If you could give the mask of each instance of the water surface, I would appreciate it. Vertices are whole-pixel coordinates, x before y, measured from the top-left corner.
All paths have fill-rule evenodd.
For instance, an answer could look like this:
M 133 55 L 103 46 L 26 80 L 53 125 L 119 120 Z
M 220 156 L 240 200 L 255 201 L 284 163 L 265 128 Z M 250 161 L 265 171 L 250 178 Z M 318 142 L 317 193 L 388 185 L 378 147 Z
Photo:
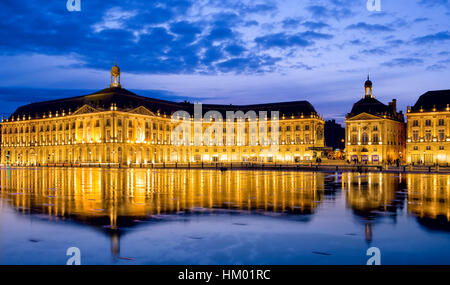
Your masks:
M 381 264 L 450 264 L 450 175 L 359 173 L 323 173 L 284 171 L 248 171 L 113 169 L 81 168 L 2 168 L 0 174 L 0 264 L 65 264 L 67 260 L 66 251 L 68 247 L 78 247 L 81 251 L 83 264 L 366 264 L 368 247 L 378 247 L 382 252 Z

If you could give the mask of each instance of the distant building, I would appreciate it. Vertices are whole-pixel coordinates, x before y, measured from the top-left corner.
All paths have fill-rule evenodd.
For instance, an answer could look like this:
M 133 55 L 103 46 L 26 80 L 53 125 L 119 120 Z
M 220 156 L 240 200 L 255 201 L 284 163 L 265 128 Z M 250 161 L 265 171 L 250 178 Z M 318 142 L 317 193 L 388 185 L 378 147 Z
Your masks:
M 413 107 L 408 107 L 407 115 L 407 128 L 408 132 L 407 145 L 407 159 L 408 163 L 422 163 L 426 164 L 447 163 L 450 161 L 450 90 L 442 90 L 438 91 L 430 91 L 422 95 Z
M 405 153 L 406 139 L 404 116 L 402 112 L 397 112 L 395 99 L 387 105 L 380 102 L 373 96 L 372 83 L 369 78 L 365 83 L 365 96 L 360 100 L 354 104 L 350 113 L 346 115 L 345 125 L 346 137 L 346 158 L 351 161 L 357 161 L 367 163 L 394 162 L 398 159 L 402 162 L 406 157 Z
M 343 127 L 334 120 L 329 120 L 325 122 L 325 128 L 324 126 L 325 134 L 325 145 L 334 149 L 337 149 L 344 150 L 345 146 L 345 128 Z

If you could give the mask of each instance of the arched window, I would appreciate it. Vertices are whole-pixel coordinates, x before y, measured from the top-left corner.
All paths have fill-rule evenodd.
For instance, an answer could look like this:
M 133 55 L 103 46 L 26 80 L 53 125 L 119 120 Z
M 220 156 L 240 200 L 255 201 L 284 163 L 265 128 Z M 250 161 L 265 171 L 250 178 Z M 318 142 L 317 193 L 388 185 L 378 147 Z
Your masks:
M 362 142 L 363 144 L 367 144 L 369 140 L 367 133 L 363 133 L 362 138 Z

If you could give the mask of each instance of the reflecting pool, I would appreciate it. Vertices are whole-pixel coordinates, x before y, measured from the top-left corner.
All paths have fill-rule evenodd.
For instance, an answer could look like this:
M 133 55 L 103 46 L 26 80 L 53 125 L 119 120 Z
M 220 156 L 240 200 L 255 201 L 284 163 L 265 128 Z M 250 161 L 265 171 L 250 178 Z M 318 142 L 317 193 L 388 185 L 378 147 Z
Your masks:
M 149 169 L 49 168 L 1 168 L 0 173 L 0 264 L 65 264 L 69 258 L 66 254 L 67 248 L 76 247 L 81 250 L 81 264 L 351 264 L 364 265 L 370 257 L 366 255 L 367 249 L 373 247 L 381 249 L 381 264 L 450 264 L 450 175 L 366 173 L 336 173 L 281 171 L 237 171 Z

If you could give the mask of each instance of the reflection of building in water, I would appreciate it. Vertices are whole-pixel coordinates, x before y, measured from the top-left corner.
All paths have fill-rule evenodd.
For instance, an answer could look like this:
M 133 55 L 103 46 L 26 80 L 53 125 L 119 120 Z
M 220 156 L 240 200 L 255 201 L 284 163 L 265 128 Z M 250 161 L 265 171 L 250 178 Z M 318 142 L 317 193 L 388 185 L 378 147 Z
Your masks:
M 408 212 L 412 213 L 420 218 L 428 218 L 435 219 L 439 217 L 444 218 L 448 222 L 450 222 L 450 175 L 414 175 L 408 174 L 407 177 L 408 201 Z
M 82 219 L 91 218 L 108 218 L 110 226 L 115 227 L 122 217 L 136 217 L 186 211 L 197 207 L 215 209 L 258 210 L 278 212 L 311 213 L 324 196 L 323 173 L 283 172 L 254 172 L 230 171 L 226 172 L 193 170 L 156 170 L 130 169 L 126 170 L 75 168 L 44 168 L 39 170 L 29 169 L 1 170 L 2 197 L 8 196 L 16 207 L 22 207 L 58 216 L 77 216 Z
M 120 249 L 119 239 L 122 227 L 134 226 L 140 221 L 154 218 L 159 219 L 158 215 L 175 213 L 180 214 L 194 212 L 206 214 L 215 212 L 222 209 L 231 210 L 286 213 L 304 215 L 312 214 L 324 196 L 324 173 L 286 172 L 269 172 L 235 171 L 222 172 L 209 170 L 167 170 L 131 169 L 47 168 L 40 169 L 20 168 L 11 170 L 5 169 L 0 170 L 1 180 L 0 198 L 24 214 L 42 214 L 59 219 L 69 218 L 75 221 L 99 227 L 111 237 L 111 252 L 117 256 Z
M 392 175 L 380 173 L 357 174 L 348 172 L 343 174 L 343 182 L 346 193 L 347 207 L 351 208 L 354 214 L 361 217 L 365 227 L 366 240 L 371 242 L 373 234 L 373 224 L 382 217 L 386 216 L 391 217 L 395 221 L 398 210 L 403 208 L 404 202 L 404 194 L 403 190 L 405 186 L 404 177 L 401 175 L 398 177 Z

